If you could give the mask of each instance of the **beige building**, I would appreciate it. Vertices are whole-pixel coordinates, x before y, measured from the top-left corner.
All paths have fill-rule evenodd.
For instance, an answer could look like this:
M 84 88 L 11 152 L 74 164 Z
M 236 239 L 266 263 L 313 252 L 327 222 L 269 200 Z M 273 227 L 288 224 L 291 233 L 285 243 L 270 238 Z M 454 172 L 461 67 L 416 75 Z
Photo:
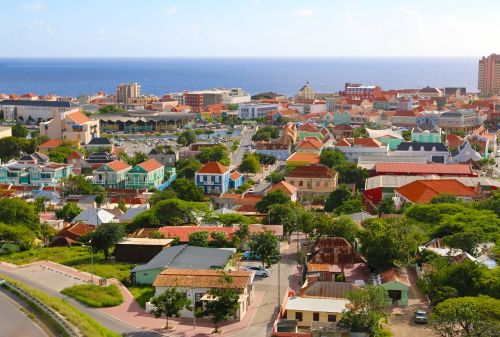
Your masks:
M 478 88 L 483 95 L 500 94 L 500 55 L 496 54 L 492 54 L 488 57 L 484 57 L 479 61 L 478 70 Z
M 69 111 L 58 113 L 54 113 L 52 120 L 40 123 L 40 135 L 49 137 L 51 139 L 61 139 L 67 141 L 73 141 L 78 142 L 81 144 L 87 144 L 92 138 L 100 136 L 99 121 L 91 120 L 81 111 L 75 109 Z
M 298 189 L 298 194 L 299 198 L 306 196 L 316 196 L 327 195 L 337 188 L 338 177 L 338 173 L 323 165 L 310 165 L 306 166 L 298 166 L 287 174 L 285 181 Z
M 12 135 L 12 128 L 9 126 L 0 126 L 0 139 L 13 136 Z
M 129 103 L 134 99 L 139 98 L 141 95 L 141 86 L 136 82 L 128 84 L 123 84 L 123 83 L 118 86 L 116 90 L 116 97 L 117 103 Z
M 295 99 L 300 100 L 314 100 L 315 96 L 314 92 L 312 88 L 309 84 L 309 82 L 306 82 L 306 83 L 298 92 L 295 97 Z

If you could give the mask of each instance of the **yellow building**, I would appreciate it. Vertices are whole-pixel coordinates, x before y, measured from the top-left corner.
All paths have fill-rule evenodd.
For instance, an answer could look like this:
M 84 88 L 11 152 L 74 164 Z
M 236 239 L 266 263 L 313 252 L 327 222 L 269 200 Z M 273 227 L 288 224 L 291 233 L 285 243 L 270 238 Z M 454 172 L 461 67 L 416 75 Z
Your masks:
M 299 327 L 305 327 L 310 328 L 313 322 L 321 322 L 325 323 L 330 322 L 330 323 L 337 322 L 341 319 L 344 312 L 349 301 L 344 299 L 314 298 L 307 298 L 295 296 L 288 298 L 286 305 L 286 312 L 285 316 L 287 320 L 297 320 Z

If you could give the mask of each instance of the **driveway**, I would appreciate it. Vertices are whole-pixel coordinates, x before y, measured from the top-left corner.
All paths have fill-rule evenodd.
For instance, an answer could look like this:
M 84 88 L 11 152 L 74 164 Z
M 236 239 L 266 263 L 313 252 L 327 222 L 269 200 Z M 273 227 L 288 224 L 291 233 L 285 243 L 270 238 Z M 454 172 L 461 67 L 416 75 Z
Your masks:
M 430 337 L 437 336 L 429 324 L 415 324 L 413 320 L 413 315 L 415 310 L 423 310 L 430 313 L 429 304 L 425 295 L 423 295 L 417 285 L 417 276 L 415 270 L 409 267 L 408 272 L 409 279 L 411 284 L 408 305 L 407 307 L 393 307 L 390 319 L 389 326 L 395 337 Z

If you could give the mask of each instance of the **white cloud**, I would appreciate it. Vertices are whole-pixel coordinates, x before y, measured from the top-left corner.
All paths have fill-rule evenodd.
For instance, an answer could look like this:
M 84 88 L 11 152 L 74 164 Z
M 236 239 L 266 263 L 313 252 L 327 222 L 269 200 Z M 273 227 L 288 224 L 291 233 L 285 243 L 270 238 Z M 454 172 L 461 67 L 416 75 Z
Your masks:
M 423 31 L 424 30 L 424 26 L 421 15 L 417 12 L 413 10 L 406 8 L 400 8 L 400 12 L 411 17 L 413 17 L 416 23 L 417 27 L 419 31 Z
M 23 6 L 23 9 L 26 11 L 31 11 L 36 12 L 41 11 L 45 8 L 44 7 L 43 3 L 39 1 L 35 1 L 35 2 L 30 3 Z
M 290 13 L 292 16 L 299 17 L 309 17 L 314 15 L 315 13 L 315 11 L 311 9 L 301 9 L 293 11 Z
M 172 6 L 166 9 L 166 14 L 171 15 L 173 15 L 177 13 L 177 11 L 178 11 L 176 6 Z

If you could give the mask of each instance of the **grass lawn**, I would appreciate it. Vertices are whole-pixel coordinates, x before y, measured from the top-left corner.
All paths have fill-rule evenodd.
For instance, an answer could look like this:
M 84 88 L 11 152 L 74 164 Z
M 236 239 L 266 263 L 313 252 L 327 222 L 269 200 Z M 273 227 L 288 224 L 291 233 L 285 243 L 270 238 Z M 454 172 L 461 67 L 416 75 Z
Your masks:
M 128 287 L 128 289 L 131 293 L 136 301 L 137 301 L 142 308 L 145 308 L 145 303 L 149 301 L 152 296 L 153 298 L 155 291 L 154 287 L 150 286 L 143 286 L 138 285 L 134 286 Z
M 48 260 L 75 268 L 87 272 L 92 272 L 91 257 L 89 250 L 85 247 L 73 247 L 69 248 L 61 247 L 54 247 L 52 248 L 39 248 L 21 252 L 4 255 L 0 255 L 0 261 L 8 262 L 20 265 L 43 260 Z M 122 283 L 127 284 L 129 283 L 130 270 L 134 267 L 134 264 L 123 263 L 110 261 L 105 260 L 102 253 L 96 253 L 94 256 L 94 274 L 102 277 L 119 279 Z
M 124 302 L 123 296 L 117 286 L 113 284 L 109 286 L 85 285 L 75 285 L 75 286 L 64 289 L 60 292 L 79 301 L 89 306 L 98 308 L 105 307 L 111 307 L 119 305 Z

